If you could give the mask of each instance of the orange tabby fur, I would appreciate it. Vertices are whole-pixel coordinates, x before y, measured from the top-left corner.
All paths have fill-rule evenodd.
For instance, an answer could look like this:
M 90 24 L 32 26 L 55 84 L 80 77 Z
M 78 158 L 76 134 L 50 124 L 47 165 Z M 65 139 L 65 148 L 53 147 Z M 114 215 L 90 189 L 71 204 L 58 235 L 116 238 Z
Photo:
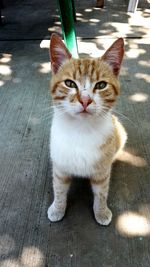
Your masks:
M 104 100 L 108 107 L 111 107 L 115 101 L 120 91 L 120 88 L 119 83 L 117 79 L 113 74 L 109 65 L 102 59 L 93 59 L 87 58 L 89 59 L 71 59 L 66 62 L 61 68 L 58 73 L 53 76 L 52 75 L 51 86 L 51 94 L 54 101 L 61 100 L 65 98 L 68 92 L 67 88 L 62 84 L 63 81 L 69 77 L 69 79 L 81 81 L 84 76 L 88 76 L 93 83 L 102 80 L 104 80 L 109 83 L 109 87 L 107 91 L 102 91 L 99 92 Z M 76 101 L 78 100 L 78 94 L 77 94 L 73 96 Z M 61 97 L 59 94 L 59 97 L 57 93 L 61 93 Z
M 108 49 L 102 58 L 93 59 L 89 58 L 79 59 L 73 59 L 64 46 L 59 37 L 53 36 L 51 48 L 51 57 L 52 67 L 54 67 L 51 83 L 51 93 L 54 104 L 57 108 L 67 97 L 71 106 L 82 102 L 82 95 L 78 87 L 71 93 L 69 88 L 64 84 L 65 80 L 69 79 L 73 81 L 82 83 L 84 78 L 88 76 L 89 82 L 94 86 L 91 89 L 91 95 L 97 94 L 102 100 L 104 108 L 104 113 L 109 113 L 114 105 L 120 92 L 120 85 L 117 77 L 120 67 L 123 55 L 123 40 L 119 39 Z M 123 127 L 115 116 L 110 114 L 110 122 L 112 125 L 112 129 L 109 134 L 104 140 L 104 142 L 96 148 L 100 151 L 100 156 L 91 166 L 92 171 L 89 175 L 94 195 L 94 214 L 97 222 L 103 225 L 106 225 L 110 223 L 112 216 L 111 212 L 107 206 L 107 197 L 109 188 L 109 184 L 111 168 L 113 162 L 124 145 L 127 137 Z M 66 174 L 61 171 L 58 163 L 53 160 L 53 173 L 54 201 L 48 211 L 48 216 L 51 221 L 59 221 L 64 215 L 66 207 L 66 197 L 70 182 L 70 175 Z M 100 81 L 104 81 L 107 83 L 107 87 L 103 90 L 95 89 L 94 84 Z M 58 60 L 60 61 L 62 50 L 64 54 L 62 62 L 57 65 L 57 53 L 59 57 Z M 90 105 L 96 106 L 95 100 L 91 96 L 90 101 Z

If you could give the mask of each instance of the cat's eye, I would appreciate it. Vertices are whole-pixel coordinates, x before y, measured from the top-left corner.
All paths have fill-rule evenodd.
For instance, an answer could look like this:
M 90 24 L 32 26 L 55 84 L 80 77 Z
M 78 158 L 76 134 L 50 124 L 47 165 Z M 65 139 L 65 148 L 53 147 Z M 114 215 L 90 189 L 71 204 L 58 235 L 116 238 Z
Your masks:
M 107 86 L 107 82 L 103 81 L 101 81 L 97 83 L 96 84 L 94 88 L 95 89 L 99 89 L 99 90 L 103 89 Z
M 77 88 L 77 86 L 75 82 L 71 80 L 68 79 L 64 81 L 66 86 L 70 88 Z

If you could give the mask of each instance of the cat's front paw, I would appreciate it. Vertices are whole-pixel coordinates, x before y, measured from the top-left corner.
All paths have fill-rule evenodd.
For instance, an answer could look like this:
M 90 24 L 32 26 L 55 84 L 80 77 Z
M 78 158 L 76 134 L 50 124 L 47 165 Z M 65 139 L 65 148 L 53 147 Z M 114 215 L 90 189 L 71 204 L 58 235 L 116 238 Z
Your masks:
M 112 219 L 112 213 L 110 209 L 108 208 L 104 208 L 106 209 L 101 210 L 98 212 L 94 212 L 95 218 L 98 223 L 102 225 L 106 226 L 110 224 Z
M 48 219 L 52 222 L 57 222 L 59 221 L 64 217 L 65 213 L 65 209 L 57 209 L 54 204 L 54 202 L 48 209 L 47 213 L 48 217 Z

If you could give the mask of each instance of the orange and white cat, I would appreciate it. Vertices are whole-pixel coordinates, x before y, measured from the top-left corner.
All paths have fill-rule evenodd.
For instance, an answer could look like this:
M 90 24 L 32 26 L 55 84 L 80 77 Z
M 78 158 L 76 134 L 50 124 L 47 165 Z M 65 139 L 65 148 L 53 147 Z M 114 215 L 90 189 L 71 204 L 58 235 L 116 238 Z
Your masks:
M 123 127 L 118 120 L 112 113 L 112 108 L 116 101 L 120 91 L 118 76 L 124 52 L 124 43 L 122 38 L 120 38 L 112 44 L 112 46 L 105 52 L 103 56 L 95 59 L 88 58 L 78 59 L 74 59 L 58 35 L 53 34 L 51 38 L 50 49 L 50 54 L 52 70 L 51 88 L 51 92 L 54 108 L 54 112 L 51 129 L 51 135 L 50 148 L 53 167 L 53 178 L 54 200 L 48 210 L 48 218 L 53 222 L 59 221 L 64 217 L 67 203 L 67 193 L 71 182 L 71 178 L 76 176 L 90 179 L 91 184 L 94 196 L 93 208 L 96 221 L 102 225 L 107 225 L 111 222 L 112 214 L 107 205 L 107 199 L 109 187 L 110 176 L 112 164 L 118 153 L 124 146 L 126 139 L 126 133 Z

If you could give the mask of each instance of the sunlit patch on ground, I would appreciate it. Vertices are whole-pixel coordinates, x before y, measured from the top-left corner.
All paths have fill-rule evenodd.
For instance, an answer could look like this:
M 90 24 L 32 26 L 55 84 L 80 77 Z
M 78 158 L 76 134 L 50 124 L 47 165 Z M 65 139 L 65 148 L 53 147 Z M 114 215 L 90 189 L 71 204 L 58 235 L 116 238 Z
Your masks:
M 0 58 L 0 63 L 7 63 L 11 61 L 12 55 L 10 54 L 3 53 L 1 59 Z
M 145 53 L 144 49 L 130 49 L 130 50 L 126 52 L 127 57 L 130 58 L 138 58 L 140 55 Z
M 150 220 L 145 216 L 135 212 L 127 211 L 129 212 L 125 212 L 118 217 L 116 224 L 116 228 L 119 233 L 124 236 L 131 236 L 129 237 L 138 236 L 146 236 L 150 234 Z
M 148 61 L 140 60 L 139 63 L 140 65 L 146 67 L 150 67 L 150 60 Z
M 118 32 L 122 32 L 122 36 L 124 36 L 132 32 L 132 27 L 131 29 L 130 24 L 126 23 L 114 22 L 110 23 L 106 23 L 106 26 L 107 24 L 109 28 L 109 25 L 113 26 Z M 114 36 L 116 36 L 116 33 L 113 33 Z
M 96 23 L 101 21 L 98 19 L 93 19 L 95 18 L 88 20 L 91 22 L 96 22 Z
M 57 32 L 61 33 L 61 29 L 59 25 L 56 26 L 56 25 L 53 26 L 48 28 L 48 31 L 52 33 L 53 32 Z
M 29 248 L 24 248 L 21 256 L 21 264 L 22 262 L 23 266 L 30 267 L 38 267 L 42 266 L 43 262 L 43 255 L 41 251 L 37 248 L 33 247 L 27 247 Z
M 88 19 L 86 19 L 82 17 L 78 17 L 77 20 L 84 23 L 88 23 Z
M 45 266 L 44 263 L 44 257 L 42 252 L 37 248 L 33 246 L 31 247 L 27 247 L 23 248 L 23 250 L 21 256 L 15 259 L 12 259 L 10 256 L 10 259 L 4 260 L 2 260 L 0 266 L 3 267 L 38 267 Z M 4 255 L 8 253 L 11 253 L 15 248 L 15 243 L 13 239 L 8 235 L 5 235 L 0 237 L 0 245 L 1 253 Z
M 146 27 L 146 25 L 149 29 L 148 25 L 149 27 L 149 19 L 148 17 L 144 17 L 143 15 L 145 11 L 146 13 L 148 9 L 141 9 L 143 10 L 138 10 L 138 12 L 127 14 L 130 16 L 129 21 L 130 25 L 135 26 L 140 26 L 140 28 L 142 24 L 143 25 Z
M 88 55 L 92 57 L 100 57 L 102 55 L 103 51 L 103 50 L 98 49 L 95 43 L 91 42 L 86 42 L 83 41 L 79 42 L 79 53 L 81 54 L 85 54 L 86 52 L 87 56 L 88 56 Z
M 7 75 L 5 76 L 10 75 L 11 75 L 12 72 L 10 67 L 7 65 L 1 64 L 0 67 L 0 74 L 3 75 Z
M 62 22 L 58 21 L 54 23 L 57 25 L 61 25 L 61 23 Z
M 129 50 L 127 51 L 126 52 L 127 57 L 130 58 L 138 58 L 140 55 L 145 54 L 145 50 L 143 49 L 141 49 L 139 48 L 137 43 L 131 43 L 133 42 L 129 43 Z
M 10 80 L 11 80 L 12 71 L 10 65 L 9 66 L 11 59 L 12 61 L 12 56 L 11 54 L 3 53 L 0 58 L 0 87 L 2 87 L 5 83 L 5 81 Z
M 4 85 L 4 81 L 0 80 L 0 87 Z
M 140 79 L 142 79 L 149 83 L 150 81 L 150 75 L 145 73 L 137 73 L 135 76 Z
M 39 72 L 44 74 L 49 73 L 50 73 L 51 68 L 50 67 L 50 62 L 43 62 L 45 63 L 41 63 L 40 66 Z
M 84 15 L 78 12 L 76 12 L 76 16 L 78 17 L 82 17 Z
M 149 96 L 147 94 L 143 93 L 137 93 L 132 95 L 128 98 L 131 100 L 135 102 L 144 102 L 148 100 Z
M 83 11 L 87 12 L 92 12 L 93 9 L 89 8 L 88 8 Z
M 45 40 L 43 39 L 40 44 L 40 48 L 47 48 L 48 49 L 50 45 L 50 40 Z

